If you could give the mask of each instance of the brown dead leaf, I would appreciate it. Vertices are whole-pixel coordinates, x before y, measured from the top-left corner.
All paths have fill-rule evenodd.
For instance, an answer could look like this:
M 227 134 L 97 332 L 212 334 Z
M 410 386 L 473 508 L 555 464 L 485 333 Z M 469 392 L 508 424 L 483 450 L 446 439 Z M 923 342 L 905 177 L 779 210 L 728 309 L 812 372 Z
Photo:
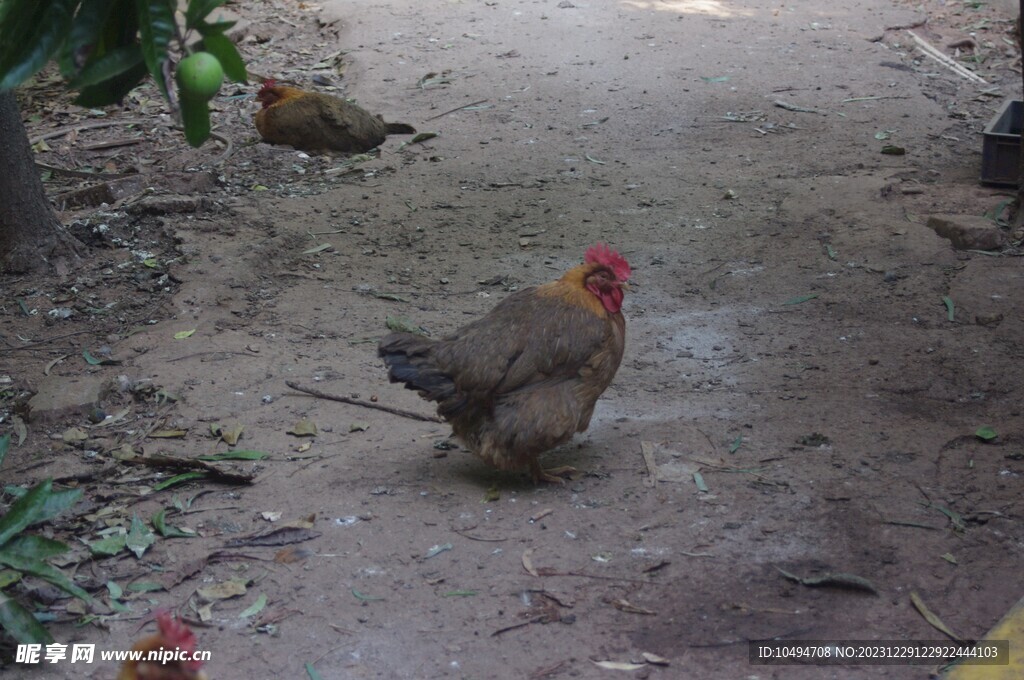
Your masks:
M 522 564 L 525 570 L 534 577 L 539 577 L 539 573 L 534 566 L 532 560 L 533 548 L 527 548 L 522 555 Z
M 247 591 L 246 582 L 242 580 L 228 580 L 206 587 L 197 589 L 196 592 L 203 600 L 209 602 L 228 599 L 244 595 Z
M 315 523 L 316 514 L 314 513 L 304 517 L 289 521 L 283 524 L 282 527 L 289 528 L 312 529 Z
M 72 427 L 64 431 L 61 436 L 62 440 L 66 443 L 71 443 L 84 441 L 88 439 L 88 435 L 82 430 L 76 427 Z
M 217 430 L 216 432 L 224 442 L 230 446 L 235 446 L 241 437 L 244 430 L 244 425 L 236 424 L 234 427 L 230 428 L 222 426 L 217 426 Z
M 150 438 L 183 438 L 187 435 L 188 431 L 183 429 L 165 429 L 163 430 L 159 430 L 152 432 L 147 436 Z
M 299 562 L 304 560 L 313 554 L 313 551 L 307 549 L 291 546 L 282 549 L 276 552 L 274 558 L 275 563 L 288 564 Z
M 17 446 L 22 446 L 28 435 L 28 429 L 22 418 L 18 415 L 14 415 L 11 420 L 15 432 L 17 436 Z
M 281 546 L 303 542 L 319 537 L 322 533 L 306 529 L 285 526 L 239 538 L 233 539 L 224 544 L 230 548 L 256 546 Z
M 644 615 L 656 615 L 656 612 L 633 604 L 624 599 L 620 598 L 611 601 L 611 604 L 617 609 L 623 612 Z
M 318 433 L 317 427 L 315 423 L 305 418 L 304 418 L 299 421 L 290 429 L 286 431 L 289 434 L 300 437 L 309 436 L 316 436 Z

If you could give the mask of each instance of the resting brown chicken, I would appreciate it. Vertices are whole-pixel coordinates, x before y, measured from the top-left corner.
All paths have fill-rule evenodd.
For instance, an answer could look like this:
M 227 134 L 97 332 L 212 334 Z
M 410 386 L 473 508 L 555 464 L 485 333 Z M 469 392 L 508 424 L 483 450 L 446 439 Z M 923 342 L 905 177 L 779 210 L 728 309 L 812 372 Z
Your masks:
M 361 153 L 381 145 L 388 134 L 413 134 L 417 131 L 411 126 L 399 123 L 385 123 L 380 116 L 374 116 L 358 106 L 329 95 L 308 92 L 295 88 L 275 85 L 274 80 L 266 80 L 256 96 L 263 106 L 255 115 L 255 125 L 264 141 L 273 144 L 286 144 L 298 149 L 312 152 L 335 151 L 350 153 Z
M 124 661 L 116 680 L 208 680 L 206 675 L 201 669 L 203 662 L 192 658 L 196 651 L 197 640 L 194 634 L 184 622 L 163 610 L 156 617 L 158 632 L 143 638 L 133 645 L 131 650 L 142 654 L 141 659 Z
M 536 481 L 564 481 L 539 465 L 538 455 L 570 440 L 574 433 L 587 430 L 597 399 L 611 383 L 624 354 L 625 324 L 621 310 L 623 287 L 632 272 L 626 260 L 600 242 L 586 251 L 584 263 L 569 270 L 557 281 L 521 290 L 501 301 L 490 313 L 439 341 L 408 333 L 392 333 L 379 342 L 378 353 L 388 368 L 391 382 L 401 382 L 428 400 L 438 402 L 438 414 L 451 424 L 454 434 L 477 456 L 502 470 L 528 469 Z

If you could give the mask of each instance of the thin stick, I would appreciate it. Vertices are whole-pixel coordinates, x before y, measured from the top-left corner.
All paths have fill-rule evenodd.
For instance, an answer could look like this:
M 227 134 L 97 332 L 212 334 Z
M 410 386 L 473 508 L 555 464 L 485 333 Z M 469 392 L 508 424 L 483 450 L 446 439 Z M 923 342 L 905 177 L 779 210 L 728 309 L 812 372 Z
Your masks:
M 907 30 L 907 32 L 917 44 L 925 55 L 940 63 L 962 77 L 977 83 L 986 85 L 990 85 L 990 83 L 976 74 L 955 61 L 921 38 L 912 31 Z
M 504 633 L 507 632 L 528 626 L 535 623 L 541 623 L 545 621 L 547 617 L 543 615 L 526 621 L 501 628 L 491 633 L 491 637 L 495 637 Z
M 39 346 L 69 337 L 86 333 L 93 332 L 90 330 L 80 330 L 56 336 L 24 345 L 4 348 L 0 348 L 0 352 L 9 351 L 33 349 Z
M 210 351 L 206 351 L 193 353 L 168 360 L 168 363 L 180 361 L 191 358 L 207 355 L 218 355 L 216 354 L 231 355 L 248 356 L 250 357 L 259 356 L 258 353 L 252 352 L 243 352 L 227 350 L 214 350 Z
M 467 533 L 466 530 L 451 529 L 453 532 L 470 540 L 482 542 L 504 542 L 508 540 L 507 538 L 488 538 L 475 536 Z
M 285 381 L 287 386 L 297 391 L 319 398 L 331 400 L 386 412 L 396 415 L 420 421 L 441 423 L 446 422 L 435 416 L 428 416 L 406 410 L 344 396 L 330 394 L 315 389 L 302 386 L 292 381 Z
M 586 573 L 582 572 L 568 572 L 546 571 L 540 568 L 539 573 L 542 577 L 552 576 L 573 577 L 632 583 L 647 585 L 662 586 L 666 584 L 653 581 L 623 577 L 606 576 Z
M 462 110 L 471 106 L 479 105 L 480 104 L 485 103 L 489 100 L 485 99 L 477 101 L 458 107 L 434 116 L 430 118 L 425 119 L 424 123 L 425 122 L 431 121 L 452 113 Z

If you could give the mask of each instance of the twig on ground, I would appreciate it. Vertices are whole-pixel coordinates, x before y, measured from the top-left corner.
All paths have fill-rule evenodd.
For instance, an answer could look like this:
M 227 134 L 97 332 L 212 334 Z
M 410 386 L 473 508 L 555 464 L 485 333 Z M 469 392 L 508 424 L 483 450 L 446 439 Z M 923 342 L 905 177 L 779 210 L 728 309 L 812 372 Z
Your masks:
M 489 100 L 485 99 L 460 106 L 455 108 L 436 115 L 430 118 L 425 119 L 424 122 L 431 121 L 444 116 L 461 110 L 469 107 L 485 103 Z
M 86 330 L 76 331 L 56 336 L 46 339 L 19 346 L 11 346 L 4 348 L 0 348 L 0 352 L 22 350 L 32 349 L 42 345 L 73 336 L 92 332 L 92 329 Z
M 973 82 L 980 84 L 989 85 L 990 83 L 965 67 L 958 63 L 917 35 L 913 31 L 907 30 L 907 32 L 921 49 L 924 54 L 948 68 L 958 75 Z
M 300 385 L 292 381 L 285 381 L 286 385 L 294 390 L 316 397 L 377 410 L 420 421 L 429 422 L 444 423 L 439 417 L 426 415 L 359 399 L 326 393 L 318 390 Z

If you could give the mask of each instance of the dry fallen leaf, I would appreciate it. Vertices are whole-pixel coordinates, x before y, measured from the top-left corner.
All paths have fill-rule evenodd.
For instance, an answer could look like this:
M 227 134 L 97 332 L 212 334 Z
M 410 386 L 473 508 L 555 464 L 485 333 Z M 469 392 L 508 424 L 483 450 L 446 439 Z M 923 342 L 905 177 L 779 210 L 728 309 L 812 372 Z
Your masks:
M 670 665 L 670 660 L 652 653 L 644 652 L 641 655 L 647 663 L 662 666 L 666 666 Z
M 245 582 L 240 580 L 230 580 L 221 582 L 205 588 L 198 588 L 196 592 L 203 600 L 210 601 L 228 599 L 244 595 L 247 591 Z
M 294 546 L 290 546 L 275 552 L 274 561 L 281 564 L 287 564 L 299 562 L 306 559 L 314 553 L 307 549 Z
M 525 570 L 534 577 L 539 577 L 539 574 L 533 564 L 531 556 L 534 551 L 533 547 L 524 551 L 522 555 L 522 563 Z
M 627 613 L 646 615 L 656 615 L 655 611 L 634 605 L 626 600 L 621 598 L 610 601 L 615 608 Z
M 604 669 L 629 671 L 638 670 L 646 667 L 647 664 L 641 664 L 626 662 L 600 661 L 595 661 L 594 664 L 599 667 Z
M 305 418 L 303 418 L 294 425 L 291 429 L 287 430 L 287 433 L 297 436 L 317 436 L 317 428 L 315 423 Z

